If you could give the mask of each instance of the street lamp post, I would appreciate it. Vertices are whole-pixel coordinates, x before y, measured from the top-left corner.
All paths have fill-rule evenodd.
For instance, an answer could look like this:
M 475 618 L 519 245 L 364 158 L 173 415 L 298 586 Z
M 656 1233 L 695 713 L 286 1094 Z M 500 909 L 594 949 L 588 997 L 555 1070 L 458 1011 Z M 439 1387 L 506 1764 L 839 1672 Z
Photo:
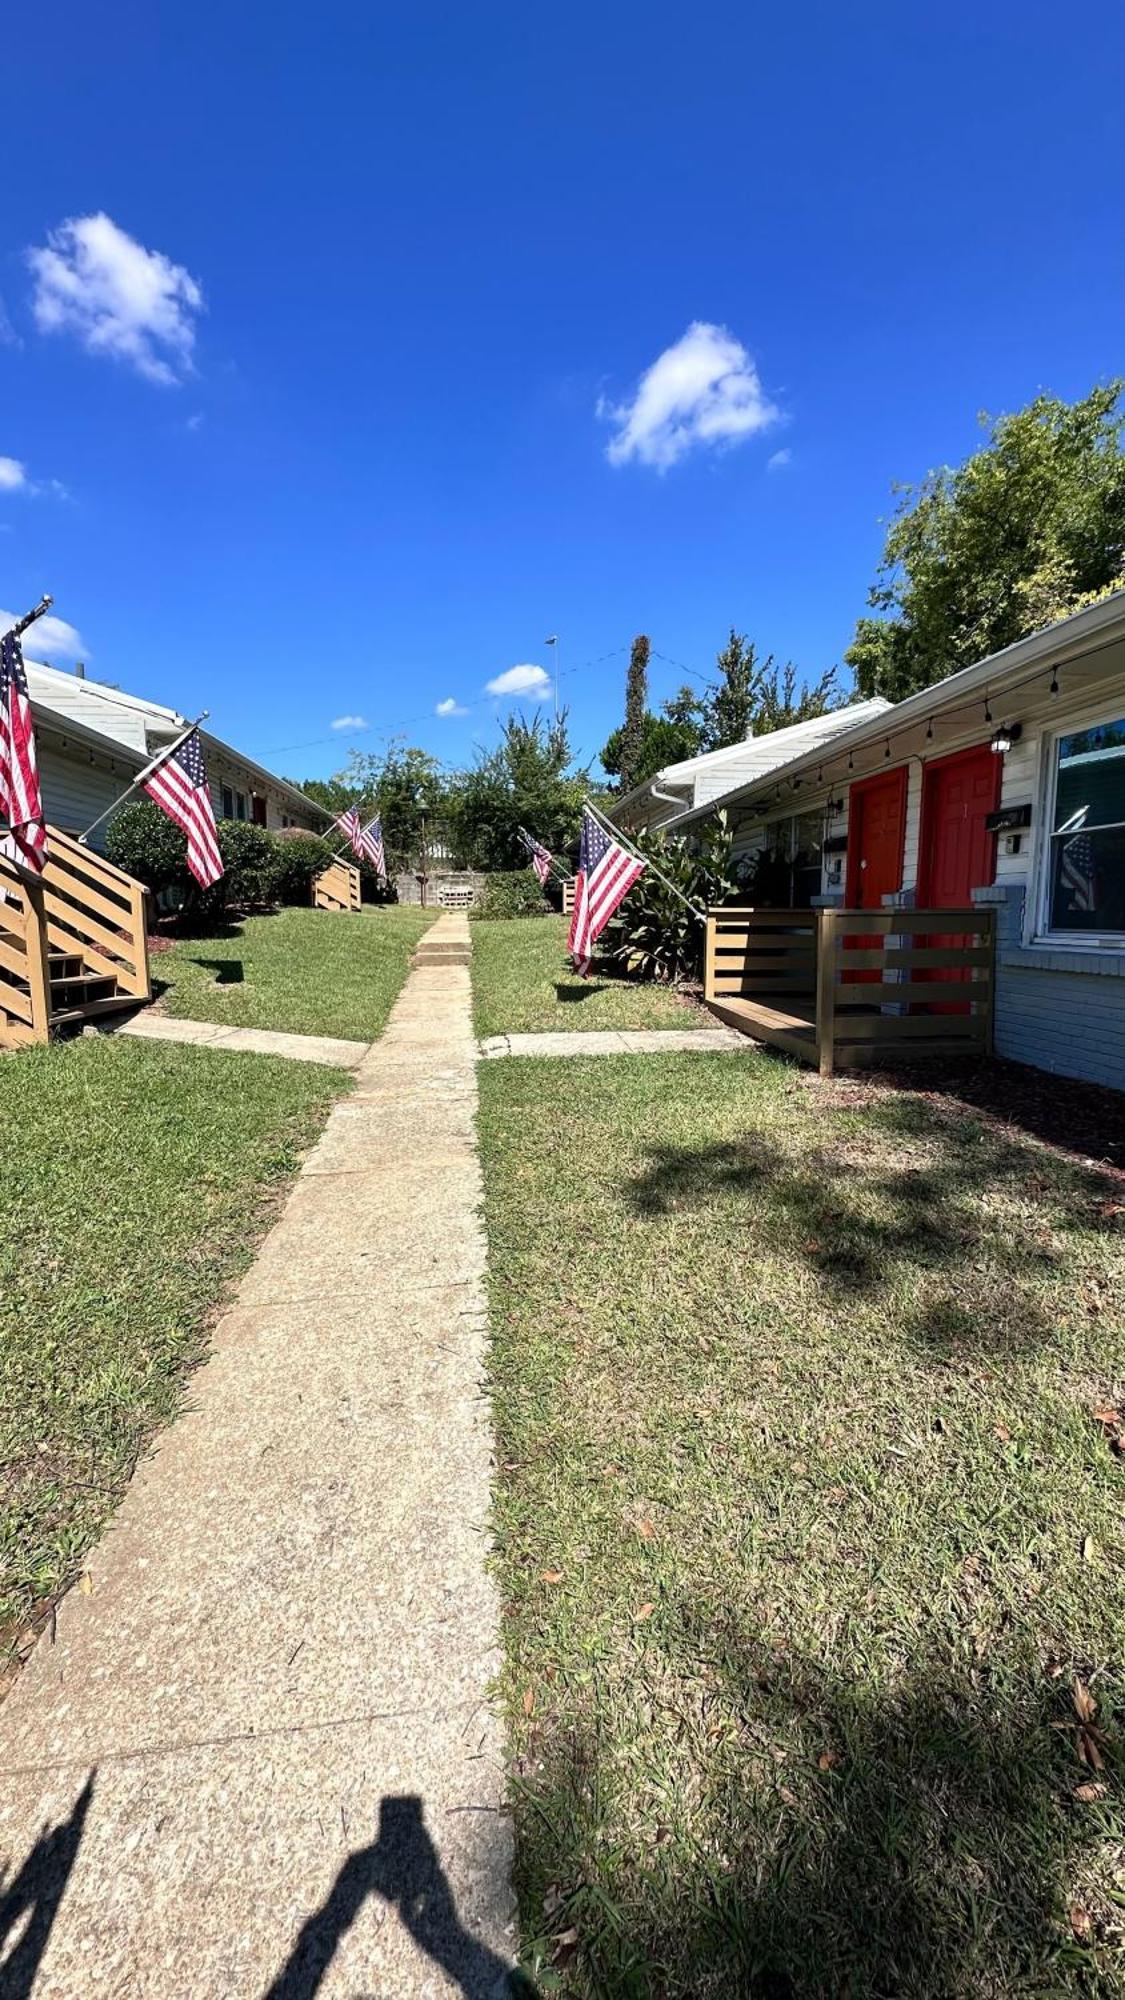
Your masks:
M 552 635 L 543 642 L 554 649 L 553 658 L 553 695 L 554 717 L 556 725 L 558 720 L 558 683 L 559 675 L 558 668 L 559 646 L 558 635 Z

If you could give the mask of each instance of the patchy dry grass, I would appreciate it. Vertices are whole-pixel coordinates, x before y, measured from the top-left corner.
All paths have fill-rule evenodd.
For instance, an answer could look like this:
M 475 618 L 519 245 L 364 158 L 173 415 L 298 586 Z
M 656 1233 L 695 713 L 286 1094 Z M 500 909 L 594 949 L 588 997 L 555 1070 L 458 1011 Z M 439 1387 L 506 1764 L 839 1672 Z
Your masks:
M 472 924 L 474 1017 L 478 1037 L 504 1033 L 613 1029 L 713 1027 L 715 1021 L 678 990 L 659 985 L 593 976 L 587 980 L 579 978 L 565 952 L 568 920 L 555 917 L 476 921 Z
M 0 1244 L 0 1675 L 27 1618 L 66 1587 L 116 1503 L 148 1438 L 177 1413 L 186 1375 L 205 1351 L 207 1332 L 234 1278 L 245 1268 L 281 1197 L 346 1079 L 343 1072 L 278 1059 L 153 1045 L 113 1037 L 29 1050 L 0 1063 L 0 1151 L 5 1162 Z
M 368 907 L 353 916 L 290 907 L 269 915 L 217 922 L 213 934 L 180 939 L 153 959 L 154 984 L 161 995 L 161 1009 L 180 1018 L 366 1041 L 380 1033 L 407 974 L 410 954 L 435 915 L 409 906 Z
M 492 1368 L 500 1455 L 496 1509 L 516 1778 L 519 1885 L 530 1963 L 548 1990 L 579 1996 L 986 1996 L 1125 1992 L 1125 1892 L 1119 1720 L 1125 1685 L 1124 1469 L 1108 1414 L 1125 1401 L 1125 1207 L 1121 1182 L 956 1104 L 905 1090 L 827 1090 L 772 1057 L 679 1056 L 487 1065 L 480 1074 L 493 1316 Z

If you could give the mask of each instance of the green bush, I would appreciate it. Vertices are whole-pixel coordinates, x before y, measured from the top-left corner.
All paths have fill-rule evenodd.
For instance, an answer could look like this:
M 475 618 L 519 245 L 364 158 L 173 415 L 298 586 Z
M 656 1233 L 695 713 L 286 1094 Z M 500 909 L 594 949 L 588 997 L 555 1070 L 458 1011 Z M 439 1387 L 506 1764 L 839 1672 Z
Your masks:
M 490 873 L 485 879 L 479 903 L 470 914 L 477 918 L 515 918 L 541 916 L 550 913 L 550 906 L 533 871 L 529 868 L 518 871 Z
M 180 908 L 189 916 L 211 916 L 229 906 L 262 908 L 281 903 L 310 904 L 312 879 L 333 857 L 332 843 L 298 828 L 272 832 L 246 821 L 220 820 L 216 827 L 225 873 L 211 889 L 203 891 L 186 868 L 186 837 L 156 805 L 146 800 L 125 807 L 109 825 L 106 842 L 107 855 L 118 866 L 147 885 L 165 904 Z
M 335 850 L 330 841 L 303 829 L 289 827 L 273 835 L 274 855 L 273 899 L 284 905 L 305 906 L 311 904 L 313 879 L 332 861 Z
M 664 875 L 681 892 L 678 896 L 649 868 L 639 877 L 606 927 L 597 946 L 598 960 L 632 977 L 665 981 L 702 976 L 706 929 L 681 898 L 703 912 L 738 895 L 740 889 L 731 864 L 731 837 L 724 813 L 701 823 L 689 846 L 684 837 L 659 834 L 632 834 L 629 841 L 643 855 L 651 855 Z

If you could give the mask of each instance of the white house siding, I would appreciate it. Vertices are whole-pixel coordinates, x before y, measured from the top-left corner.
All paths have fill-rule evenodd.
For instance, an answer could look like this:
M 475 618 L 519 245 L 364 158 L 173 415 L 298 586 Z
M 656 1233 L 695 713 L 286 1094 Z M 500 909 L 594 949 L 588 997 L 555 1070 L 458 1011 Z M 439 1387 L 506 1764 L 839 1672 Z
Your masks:
M 88 753 L 76 745 L 65 751 L 51 743 L 40 729 L 37 743 L 39 768 L 44 807 L 48 821 L 71 833 L 81 833 L 116 801 L 134 776 L 132 763 L 113 772 L 106 763 L 91 764 Z M 102 851 L 108 824 L 106 820 L 91 836 L 91 846 Z

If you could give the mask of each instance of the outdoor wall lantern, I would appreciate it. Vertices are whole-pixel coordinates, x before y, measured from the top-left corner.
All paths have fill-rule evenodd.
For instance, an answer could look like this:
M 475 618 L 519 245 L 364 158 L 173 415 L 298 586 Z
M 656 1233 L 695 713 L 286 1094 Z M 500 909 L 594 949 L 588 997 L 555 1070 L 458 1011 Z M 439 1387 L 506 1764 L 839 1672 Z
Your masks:
M 1005 755 L 1022 736 L 1022 723 L 1016 722 L 1011 724 L 1002 724 L 996 731 L 991 740 L 990 747 L 995 755 Z

